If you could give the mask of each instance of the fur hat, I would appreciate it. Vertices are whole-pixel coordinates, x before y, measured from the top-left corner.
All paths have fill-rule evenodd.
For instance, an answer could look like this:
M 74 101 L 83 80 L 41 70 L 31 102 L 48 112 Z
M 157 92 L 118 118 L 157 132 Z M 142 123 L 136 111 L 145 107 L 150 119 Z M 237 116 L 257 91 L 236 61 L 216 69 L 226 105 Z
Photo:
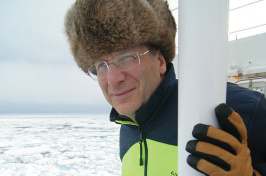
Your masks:
M 87 72 L 88 67 L 93 64 L 95 60 L 104 55 L 112 52 L 147 44 L 157 46 L 164 56 L 167 62 L 171 62 L 175 56 L 175 42 L 176 26 L 175 21 L 168 7 L 167 1 L 163 0 L 77 0 L 68 11 L 65 20 L 65 31 L 67 35 L 74 58 L 78 65 L 83 71 Z

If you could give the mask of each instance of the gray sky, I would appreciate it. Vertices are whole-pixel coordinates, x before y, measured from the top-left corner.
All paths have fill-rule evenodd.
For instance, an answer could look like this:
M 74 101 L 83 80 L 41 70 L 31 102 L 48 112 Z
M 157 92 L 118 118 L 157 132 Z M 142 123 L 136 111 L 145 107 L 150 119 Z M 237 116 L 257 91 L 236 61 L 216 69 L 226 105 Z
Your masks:
M 34 0 L 25 0 L 21 1 L 7 0 L 0 0 L 0 91 L 0 113 L 92 113 L 96 112 L 103 113 L 108 113 L 111 107 L 105 101 L 97 82 L 92 80 L 77 67 L 69 50 L 66 38 L 63 29 L 64 16 L 67 10 L 75 0 L 42 0 L 38 1 Z
M 93 81 L 77 67 L 70 52 L 63 28 L 64 16 L 67 10 L 75 0 L 25 0 L 21 1 L 17 0 L 0 0 L 0 100 L 0 114 L 11 113 L 108 113 L 111 108 L 103 96 L 97 82 Z M 265 23 L 266 12 L 264 7 L 262 11 L 255 10 L 261 13 L 265 15 L 260 17 L 250 18 L 251 15 L 243 10 L 238 10 L 231 13 L 231 18 L 229 25 L 229 32 L 245 28 L 242 24 L 247 25 L 248 20 L 254 23 L 254 19 L 260 19 Z M 238 0 L 231 0 L 231 8 L 237 7 L 256 1 L 254 0 L 242 0 L 240 4 Z M 169 0 L 170 9 L 176 9 L 178 5 L 178 0 Z M 249 9 L 256 6 L 266 7 L 263 1 L 245 9 Z M 178 10 L 174 10 L 173 13 L 177 21 Z M 246 15 L 242 21 L 237 17 Z M 257 21 L 253 26 L 263 22 Z

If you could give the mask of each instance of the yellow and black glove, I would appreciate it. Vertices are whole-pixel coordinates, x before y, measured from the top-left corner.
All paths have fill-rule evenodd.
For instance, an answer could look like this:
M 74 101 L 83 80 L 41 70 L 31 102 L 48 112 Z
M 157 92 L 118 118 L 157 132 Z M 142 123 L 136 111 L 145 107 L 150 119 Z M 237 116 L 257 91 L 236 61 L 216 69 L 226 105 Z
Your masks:
M 188 164 L 193 168 L 200 172 L 209 176 L 258 176 L 262 175 L 252 168 L 252 162 L 249 149 L 247 145 L 247 131 L 244 123 L 240 115 L 227 105 L 225 104 L 220 104 L 215 110 L 218 121 L 220 125 L 221 129 L 218 129 L 212 126 L 202 124 L 198 124 L 195 126 L 192 134 L 198 140 L 192 140 L 187 143 L 186 150 L 191 153 L 187 159 Z

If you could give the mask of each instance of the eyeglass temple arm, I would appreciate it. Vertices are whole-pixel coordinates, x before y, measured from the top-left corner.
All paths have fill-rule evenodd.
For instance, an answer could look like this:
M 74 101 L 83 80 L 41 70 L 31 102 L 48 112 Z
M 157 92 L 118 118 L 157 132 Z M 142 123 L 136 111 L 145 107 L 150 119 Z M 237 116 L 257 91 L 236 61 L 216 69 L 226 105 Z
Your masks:
M 149 50 L 148 50 L 143 53 L 138 56 L 142 56 L 149 52 Z

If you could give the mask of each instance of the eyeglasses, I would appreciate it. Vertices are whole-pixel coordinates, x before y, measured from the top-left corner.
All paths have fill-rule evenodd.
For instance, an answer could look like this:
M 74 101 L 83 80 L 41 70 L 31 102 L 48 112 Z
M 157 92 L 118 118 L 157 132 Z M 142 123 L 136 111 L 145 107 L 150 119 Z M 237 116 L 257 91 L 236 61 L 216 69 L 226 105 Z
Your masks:
M 112 63 L 121 71 L 126 71 L 131 70 L 135 68 L 140 65 L 140 56 L 142 56 L 149 52 L 149 50 L 148 50 L 141 54 L 140 54 L 137 52 L 128 52 L 117 56 L 111 61 L 106 61 L 96 62 L 88 68 L 88 74 L 92 79 L 96 81 L 102 79 L 106 78 L 109 70 L 109 64 Z

